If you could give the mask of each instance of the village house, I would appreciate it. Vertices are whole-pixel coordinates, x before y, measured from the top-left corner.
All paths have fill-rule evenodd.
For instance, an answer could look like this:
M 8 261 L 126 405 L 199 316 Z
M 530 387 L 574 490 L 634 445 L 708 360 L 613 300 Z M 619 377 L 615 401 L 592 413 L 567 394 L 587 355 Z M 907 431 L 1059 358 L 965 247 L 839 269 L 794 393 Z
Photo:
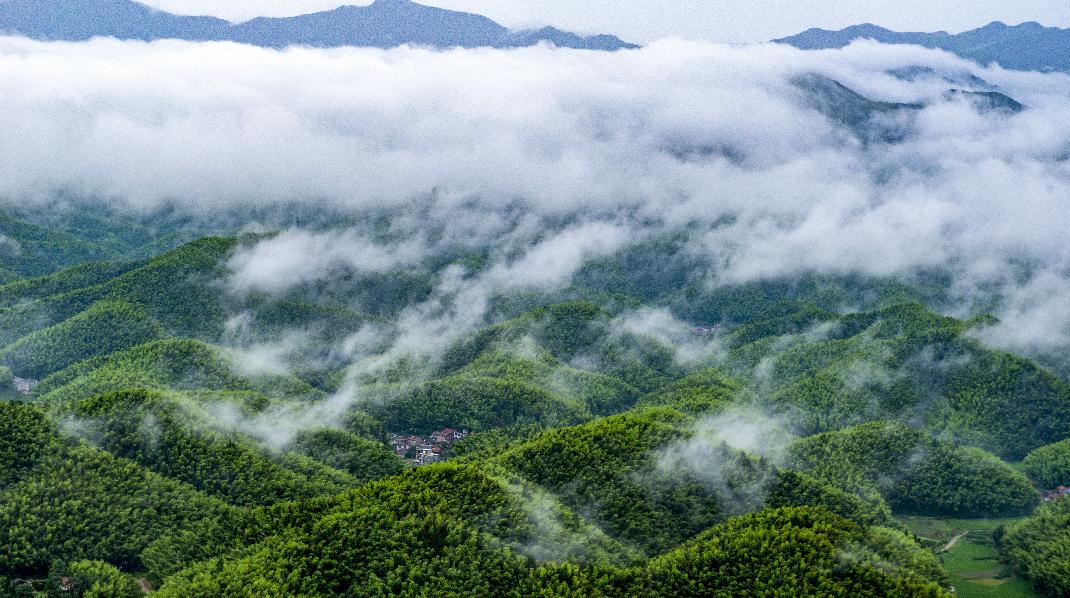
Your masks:
M 459 430 L 447 427 L 441 430 L 437 430 L 426 436 L 393 433 L 389 434 L 390 444 L 395 454 L 401 457 L 411 459 L 412 463 L 418 466 L 440 461 L 447 450 L 453 443 L 466 437 L 471 433 L 467 429 Z
M 431 435 L 432 440 L 438 443 L 448 443 L 462 439 L 470 434 L 468 430 L 458 430 L 451 428 L 445 428 L 441 430 L 433 432 Z
M 1070 497 L 1070 487 L 1064 486 L 1060 486 L 1055 489 L 1044 493 L 1044 501 L 1048 502 L 1068 497 Z
M 29 395 L 37 384 L 36 380 L 15 377 L 13 380 L 13 385 L 16 391 L 25 395 Z
M 711 326 L 696 326 L 691 329 L 691 334 L 695 336 L 708 336 L 718 334 L 723 328 L 723 323 L 718 323 Z
M 440 454 L 436 453 L 436 447 L 427 446 L 429 447 L 421 447 L 417 449 L 415 459 L 413 460 L 416 465 L 420 465 L 432 463 L 439 461 L 442 458 Z

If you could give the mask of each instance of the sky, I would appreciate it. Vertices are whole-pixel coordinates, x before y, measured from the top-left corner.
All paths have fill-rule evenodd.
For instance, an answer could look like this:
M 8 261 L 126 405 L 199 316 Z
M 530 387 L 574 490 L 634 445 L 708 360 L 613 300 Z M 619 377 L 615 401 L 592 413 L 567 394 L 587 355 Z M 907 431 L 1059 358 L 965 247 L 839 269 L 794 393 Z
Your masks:
M 517 27 L 548 24 L 584 33 L 612 33 L 634 42 L 646 43 L 659 38 L 677 36 L 690 39 L 729 42 L 763 41 L 792 34 L 812 27 L 837 28 L 869 21 L 896 30 L 943 30 L 958 32 L 978 27 L 996 20 L 1014 24 L 1027 21 L 1037 21 L 1049 26 L 1070 27 L 1070 3 L 1056 0 L 977 0 L 967 3 L 960 0 L 903 0 L 896 2 L 805 0 L 717 0 L 590 0 L 582 3 L 571 0 L 425 0 L 421 3 L 482 14 L 509 26 Z M 331 9 L 344 4 L 367 4 L 366 0 L 164 0 L 142 0 L 147 4 L 182 14 L 209 14 L 235 21 L 247 20 L 256 16 L 286 16 Z

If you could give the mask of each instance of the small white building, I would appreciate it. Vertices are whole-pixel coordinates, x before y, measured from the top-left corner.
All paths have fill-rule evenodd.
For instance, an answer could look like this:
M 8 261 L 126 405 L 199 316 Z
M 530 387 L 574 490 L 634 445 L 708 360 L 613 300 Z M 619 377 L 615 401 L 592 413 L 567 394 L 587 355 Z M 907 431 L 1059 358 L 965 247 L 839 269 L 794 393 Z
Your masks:
M 13 380 L 13 384 L 16 391 L 25 395 L 29 395 L 37 384 L 36 380 L 27 379 L 15 377 Z

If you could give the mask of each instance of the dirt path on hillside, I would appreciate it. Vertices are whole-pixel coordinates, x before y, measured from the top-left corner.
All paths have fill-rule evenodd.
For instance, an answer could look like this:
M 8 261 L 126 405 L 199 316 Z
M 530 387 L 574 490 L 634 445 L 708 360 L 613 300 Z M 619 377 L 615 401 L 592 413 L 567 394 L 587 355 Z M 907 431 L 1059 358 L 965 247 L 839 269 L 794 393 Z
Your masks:
M 953 537 L 950 541 L 936 552 L 941 553 L 950 551 L 961 539 L 968 535 L 968 532 L 962 532 L 957 535 Z

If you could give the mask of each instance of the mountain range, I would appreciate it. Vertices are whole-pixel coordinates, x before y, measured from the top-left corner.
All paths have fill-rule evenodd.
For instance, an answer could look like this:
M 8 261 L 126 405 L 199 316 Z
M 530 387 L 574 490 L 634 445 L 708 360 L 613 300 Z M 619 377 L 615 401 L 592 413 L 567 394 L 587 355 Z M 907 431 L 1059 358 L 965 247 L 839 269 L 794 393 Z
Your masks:
M 187 16 L 168 13 L 133 0 L 0 0 L 0 33 L 18 35 L 45 41 L 79 41 L 99 37 L 139 40 L 179 39 L 193 41 L 230 41 L 274 48 L 298 45 L 317 47 L 357 46 L 387 48 L 410 44 L 440 48 L 465 47 L 523 48 L 545 42 L 566 48 L 612 51 L 639 48 L 612 35 L 582 35 L 547 26 L 539 29 L 512 30 L 484 16 L 423 5 L 409 0 L 376 0 L 367 6 L 344 6 L 331 10 L 283 18 L 260 17 L 239 24 L 208 16 Z M 835 31 L 816 28 L 773 41 L 806 50 L 842 48 L 859 39 L 869 39 L 888 44 L 908 44 L 945 50 L 982 64 L 995 63 L 1012 70 L 1070 71 L 1070 29 L 1045 27 L 1033 21 L 1014 26 L 997 22 L 959 34 L 944 32 L 898 32 L 867 23 Z
M 807 50 L 842 48 L 859 39 L 868 39 L 887 44 L 910 44 L 944 50 L 982 64 L 996 63 L 1008 69 L 1046 71 L 1070 71 L 1070 30 L 1043 26 L 1033 21 L 1013 26 L 1000 22 L 994 22 L 981 28 L 957 34 L 941 31 L 933 33 L 897 32 L 867 23 L 836 31 L 814 28 L 796 35 L 774 41 Z
M 551 27 L 529 30 L 511 30 L 484 16 L 426 6 L 407 0 L 376 0 L 369 6 L 344 6 L 333 10 L 285 18 L 259 18 L 236 24 L 214 17 L 177 15 L 161 11 L 132 0 L 0 0 L 0 32 L 48 41 L 78 41 L 101 37 L 150 41 L 164 39 L 177 39 L 193 41 L 231 41 L 275 48 L 299 45 L 318 47 L 361 46 L 386 48 L 409 44 L 446 48 L 455 47 L 525 47 L 548 41 L 559 47 L 608 51 L 638 47 L 611 35 L 582 36 Z

